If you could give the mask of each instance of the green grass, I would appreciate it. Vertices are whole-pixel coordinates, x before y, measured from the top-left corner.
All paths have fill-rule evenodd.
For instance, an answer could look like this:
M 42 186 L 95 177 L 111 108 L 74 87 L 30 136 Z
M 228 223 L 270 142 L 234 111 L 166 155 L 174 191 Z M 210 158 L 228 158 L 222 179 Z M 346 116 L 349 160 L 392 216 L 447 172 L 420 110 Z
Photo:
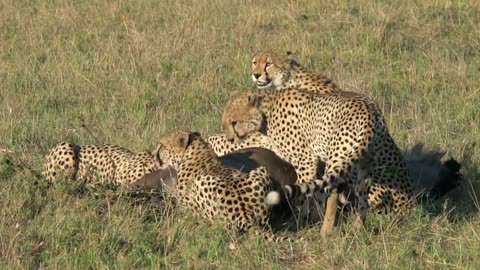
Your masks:
M 480 190 L 480 115 L 480 5 L 475 1 L 428 0 L 424 1 L 271 1 L 267 2 L 235 1 L 3 1 L 0 6 L 0 149 L 12 151 L 15 158 L 39 170 L 46 150 L 59 141 L 70 140 L 76 143 L 113 143 L 135 150 L 151 149 L 163 133 L 180 129 L 198 130 L 205 134 L 219 132 L 221 111 L 231 91 L 253 86 L 249 73 L 251 55 L 258 50 L 297 50 L 300 59 L 308 68 L 322 72 L 337 82 L 342 88 L 363 93 L 375 99 L 384 111 L 391 133 L 401 147 L 424 141 L 430 148 L 443 149 L 462 163 L 466 183 L 436 206 L 445 206 L 439 215 L 432 215 L 421 208 L 397 224 L 389 217 L 369 215 L 367 230 L 354 234 L 345 223 L 327 240 L 320 239 L 318 227 L 290 234 L 296 242 L 271 245 L 251 236 L 235 244 L 237 249 L 229 250 L 230 234 L 220 228 L 194 219 L 187 214 L 152 203 L 134 204 L 127 198 L 114 199 L 75 193 L 68 184 L 46 189 L 35 184 L 35 178 L 27 172 L 14 171 L 4 156 L 0 156 L 0 268 L 78 268 L 283 269 L 290 268 L 393 269 L 480 269 L 480 220 L 478 215 Z M 83 119 L 92 133 L 80 127 Z

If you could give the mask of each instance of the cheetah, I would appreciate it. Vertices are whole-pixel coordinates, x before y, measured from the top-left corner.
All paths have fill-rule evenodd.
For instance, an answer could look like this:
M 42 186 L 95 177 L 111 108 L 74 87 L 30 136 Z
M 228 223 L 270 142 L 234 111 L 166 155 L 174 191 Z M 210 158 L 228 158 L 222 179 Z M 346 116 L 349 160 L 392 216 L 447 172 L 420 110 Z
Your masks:
M 445 155 L 446 151 L 434 150 L 426 150 L 424 143 L 419 143 L 409 146 L 402 152 L 410 176 L 414 183 L 416 194 L 427 194 L 428 197 L 438 198 L 443 196 L 458 185 L 464 176 L 460 173 L 461 164 L 453 158 L 446 159 Z M 237 143 L 227 139 L 226 134 L 215 134 L 207 137 L 206 139 L 210 146 L 214 149 L 215 153 L 221 157 L 225 155 L 233 155 L 253 149 L 253 152 L 257 152 L 260 147 L 265 152 L 272 152 L 265 155 L 274 161 L 261 164 L 273 170 L 277 166 L 288 166 L 290 162 L 275 144 L 271 138 L 259 132 L 254 132 L 249 134 L 242 141 Z M 320 160 L 317 169 L 317 177 L 322 177 L 325 167 L 325 163 Z M 291 179 L 298 179 L 295 175 Z M 277 159 L 285 161 L 283 163 Z M 284 175 L 285 171 L 281 170 Z
M 462 165 L 452 158 L 448 159 L 444 158 L 446 152 L 433 150 L 425 150 L 422 142 L 405 149 L 402 154 L 407 164 L 408 171 L 414 184 L 414 189 L 419 198 L 440 198 L 459 185 L 464 176 L 459 172 Z M 209 144 L 220 157 L 221 160 L 227 157 L 227 164 L 222 161 L 225 165 L 229 166 L 233 162 L 229 159 L 229 155 L 234 157 L 240 152 L 250 152 L 253 148 L 255 153 L 257 148 L 266 148 L 262 151 L 269 160 L 260 164 L 266 167 L 269 172 L 271 177 L 276 178 L 278 182 L 284 183 L 291 182 L 296 182 L 297 176 L 289 169 L 290 164 L 283 154 L 274 143 L 271 138 L 259 132 L 255 132 L 248 135 L 247 138 L 238 144 L 227 140 L 225 134 L 217 134 L 206 137 Z M 317 192 L 313 198 L 301 206 L 296 206 L 296 211 L 291 212 L 293 205 L 287 206 L 287 209 L 280 207 L 277 211 L 277 215 L 287 216 L 291 215 L 285 226 L 295 230 L 323 221 L 324 210 L 326 203 L 326 198 L 325 194 L 321 192 Z M 348 189 L 344 189 L 345 194 L 340 194 L 340 202 L 339 209 L 341 212 L 349 209 L 344 207 L 349 204 L 347 198 L 352 195 Z M 241 159 L 235 158 L 237 169 L 247 163 L 251 163 L 251 159 L 255 158 L 248 157 L 246 161 L 243 156 Z M 322 177 L 325 167 L 325 162 L 319 161 L 316 178 Z M 246 166 L 250 170 L 257 167 Z M 281 156 L 284 161 L 279 161 Z M 272 151 L 265 150 L 270 148 Z
M 278 90 L 289 88 L 293 88 L 310 91 L 317 93 L 325 93 L 341 91 L 333 81 L 325 76 L 320 74 L 307 71 L 295 58 L 293 53 L 289 52 L 284 53 L 274 52 L 260 52 L 255 54 L 252 60 L 252 78 L 258 89 L 272 88 Z
M 265 167 L 273 180 L 274 188 L 281 188 L 285 185 L 292 185 L 296 183 L 298 178 L 294 167 L 289 163 L 281 158 L 273 151 L 266 149 L 273 147 L 271 139 L 260 133 L 252 133 L 249 138 L 240 144 L 236 144 L 227 140 L 225 134 L 216 134 L 206 138 L 210 146 L 218 151 L 219 159 L 223 165 L 229 167 L 243 171 L 247 173 L 261 166 Z M 415 194 L 421 194 L 420 197 L 438 198 L 444 195 L 457 186 L 462 178 L 462 174 L 458 172 L 462 166 L 454 159 L 443 160 L 445 153 L 440 151 L 425 150 L 423 144 L 419 143 L 402 152 L 415 187 Z M 324 193 L 318 191 L 312 200 L 292 211 L 292 205 L 282 205 L 273 209 L 270 218 L 275 220 L 280 227 L 295 230 L 323 221 L 324 211 L 326 204 L 326 197 Z M 157 191 L 165 191 L 175 197 L 176 172 L 173 167 L 169 166 L 165 169 L 160 169 L 144 176 L 133 185 L 149 191 L 153 189 Z M 339 205 L 339 211 L 348 211 L 349 204 L 347 200 L 350 190 L 345 190 L 346 194 L 342 194 L 339 201 L 343 203 Z M 317 177 L 322 177 L 325 163 L 320 161 L 317 170 Z M 249 147 L 248 142 L 257 145 L 262 144 L 267 148 Z M 231 149 L 242 148 L 238 150 Z
M 61 142 L 49 150 L 45 158 L 43 175 L 48 180 L 54 182 L 66 177 L 73 178 L 83 181 L 92 181 L 94 177 L 98 177 L 101 182 L 119 185 L 129 185 L 140 179 L 144 175 L 159 169 L 156 164 L 153 155 L 147 151 L 135 153 L 121 147 L 113 145 L 77 145 L 67 142 Z
M 162 170 L 147 178 L 157 179 L 160 176 L 166 179 L 169 178 L 168 174 L 171 170 L 164 170 L 167 168 L 160 168 L 156 166 L 154 156 L 148 151 L 134 153 L 122 147 L 108 144 L 102 145 L 77 145 L 67 142 L 61 142 L 48 151 L 44 163 L 44 170 L 42 174 L 48 180 L 54 182 L 61 178 L 67 177 L 91 181 L 93 177 L 97 176 L 102 182 L 123 185 L 130 185 L 136 183 L 135 186 L 143 186 L 148 188 L 150 186 L 145 184 L 146 178 L 141 179 L 156 170 Z M 279 151 L 268 137 L 260 133 L 253 133 L 248 139 L 241 143 L 236 144 L 228 141 L 223 133 L 210 136 L 207 139 L 218 155 L 224 155 L 236 150 L 252 147 L 262 147 L 278 153 Z M 158 188 L 158 183 L 154 187 Z
M 266 193 L 271 190 L 271 180 L 265 167 L 260 167 L 247 173 L 224 166 L 208 143 L 203 139 L 199 133 L 181 131 L 163 136 L 160 140 L 157 149 L 153 152 L 159 166 L 167 165 L 174 167 L 177 173 L 176 192 L 176 198 L 178 202 L 195 216 L 211 221 L 220 220 L 227 228 L 234 228 L 241 232 L 252 231 L 270 241 L 284 241 L 287 237 L 280 237 L 273 234 L 270 230 L 268 222 L 269 214 L 269 207 L 265 200 Z
M 363 222 L 368 208 L 381 209 L 382 211 L 405 212 L 415 204 L 413 188 L 402 154 L 390 135 L 382 114 L 375 103 L 366 97 L 355 93 L 342 91 L 320 94 L 291 88 L 280 90 L 264 90 L 258 93 L 249 91 L 234 95 L 228 102 L 225 108 L 222 123 L 227 138 L 234 141 L 240 141 L 251 132 L 260 131 L 265 132 L 276 144 L 280 150 L 295 167 L 299 177 L 299 184 L 285 187 L 286 195 L 295 205 L 299 205 L 319 189 L 333 195 L 327 200 L 327 207 L 321 232 L 323 236 L 332 229 L 336 205 L 336 187 L 344 182 L 353 191 L 356 199 L 355 206 L 355 227 L 359 227 Z M 322 179 L 316 179 L 316 171 L 319 161 L 324 161 L 326 165 Z M 275 198 L 279 195 L 276 190 L 268 194 Z

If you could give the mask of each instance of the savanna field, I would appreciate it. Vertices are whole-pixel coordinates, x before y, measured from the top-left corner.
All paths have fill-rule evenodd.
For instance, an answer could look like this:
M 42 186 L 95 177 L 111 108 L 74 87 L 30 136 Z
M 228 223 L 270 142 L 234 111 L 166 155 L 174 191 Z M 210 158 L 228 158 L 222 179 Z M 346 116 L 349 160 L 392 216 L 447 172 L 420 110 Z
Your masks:
M 476 1 L 427 0 L 423 1 L 212 1 L 5 1 L 0 4 L 0 269 L 193 269 L 480 269 L 480 34 L 480 4 Z M 195 218 L 165 202 L 145 201 L 104 189 L 99 196 L 75 183 L 67 182 L 50 187 L 29 172 L 11 164 L 42 170 L 43 155 L 56 143 L 65 140 L 80 144 L 105 143 L 120 145 L 135 151 L 152 149 L 163 134 L 180 129 L 199 131 L 204 135 L 221 132 L 220 121 L 223 107 L 232 91 L 254 87 L 250 75 L 250 58 L 258 50 L 294 50 L 306 68 L 326 74 L 343 89 L 362 93 L 374 99 L 384 112 L 391 134 L 402 149 L 423 141 L 428 149 L 444 150 L 462 164 L 463 181 L 459 187 L 441 199 L 418 208 L 400 221 L 389 216 L 369 215 L 364 231 L 354 232 L 348 222 L 341 224 L 326 240 L 321 237 L 317 226 L 297 232 L 281 232 L 295 241 L 273 244 L 251 235 L 241 238 L 231 250 L 230 232 Z

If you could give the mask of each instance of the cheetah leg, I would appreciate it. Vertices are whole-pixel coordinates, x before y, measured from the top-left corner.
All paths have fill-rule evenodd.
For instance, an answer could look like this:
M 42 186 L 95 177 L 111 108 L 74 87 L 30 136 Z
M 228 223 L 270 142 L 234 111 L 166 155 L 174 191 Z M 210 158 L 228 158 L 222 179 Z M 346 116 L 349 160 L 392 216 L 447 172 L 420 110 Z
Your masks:
M 327 163 L 326 174 L 324 175 L 328 175 L 332 176 L 328 178 L 329 185 L 326 187 L 331 190 L 329 191 L 326 189 L 325 191 L 328 195 L 326 202 L 326 209 L 322 225 L 321 232 L 322 237 L 324 237 L 333 230 L 336 215 L 338 200 L 338 193 L 337 186 L 344 181 L 339 175 L 338 171 L 339 165 L 336 164 L 340 163 L 341 165 L 341 161 L 335 161 L 333 162 Z M 327 181 L 326 179 L 323 181 Z
M 382 167 L 378 166 L 374 167 L 372 174 L 372 185 L 369 189 L 369 204 L 371 209 L 373 208 L 377 212 L 382 214 L 395 213 L 400 213 L 404 212 L 415 205 L 416 201 L 412 194 L 414 194 L 413 187 L 409 178 L 406 172 L 395 172 L 399 175 L 384 171 L 388 168 L 395 165 L 386 164 Z M 386 179 L 390 180 L 387 183 Z
M 368 211 L 368 200 L 367 200 L 364 195 L 361 199 L 360 196 L 358 199 L 357 206 L 355 210 L 355 213 L 353 226 L 355 230 L 358 230 L 362 228 L 365 220 L 367 211 Z
M 327 198 L 326 209 L 324 219 L 321 230 L 321 236 L 324 237 L 333 230 L 335 220 L 336 216 L 338 199 L 338 193 L 336 187 Z
M 338 198 L 337 186 L 347 181 L 343 177 L 351 178 L 351 166 L 356 166 L 358 169 L 357 179 L 348 179 L 355 182 L 351 185 L 353 185 L 355 194 L 358 199 L 356 206 L 356 219 L 355 223 L 362 225 L 368 208 L 368 192 L 369 180 L 366 179 L 369 174 L 368 167 L 370 159 L 366 157 L 361 157 L 358 152 L 361 152 L 362 147 L 357 147 L 352 150 L 349 153 L 339 148 L 335 149 L 336 157 L 328 161 L 326 165 L 326 172 L 322 179 L 327 182 L 326 191 L 331 188 L 330 195 L 327 200 L 327 207 L 321 233 L 324 235 L 330 230 L 332 230 L 336 214 Z M 360 157 L 359 163 L 355 161 Z
M 391 211 L 395 213 L 404 213 L 411 209 L 415 206 L 416 202 L 416 198 L 410 194 L 414 194 L 413 189 L 414 188 L 409 187 L 408 191 L 400 190 L 397 188 L 391 190 L 392 198 L 392 207 Z M 396 181 L 399 182 L 401 181 Z
M 360 165 L 358 171 L 357 182 L 355 186 L 355 194 L 357 201 L 355 205 L 355 218 L 354 222 L 353 227 L 357 230 L 363 227 L 364 219 L 365 221 L 366 214 L 369 208 L 368 197 L 368 191 L 371 181 L 371 177 L 370 177 L 368 169 Z

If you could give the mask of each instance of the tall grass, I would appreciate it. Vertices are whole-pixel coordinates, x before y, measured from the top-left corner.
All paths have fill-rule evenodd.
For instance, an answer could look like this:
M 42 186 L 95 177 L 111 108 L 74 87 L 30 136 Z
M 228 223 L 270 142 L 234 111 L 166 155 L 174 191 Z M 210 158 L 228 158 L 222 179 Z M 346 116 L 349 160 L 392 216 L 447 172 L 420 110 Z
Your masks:
M 271 245 L 251 236 L 237 243 L 232 251 L 228 232 L 192 218 L 186 213 L 166 210 L 153 203 L 133 205 L 128 199 L 112 200 L 107 197 L 97 198 L 87 194 L 79 195 L 67 184 L 48 189 L 35 185 L 34 177 L 27 172 L 15 171 L 4 156 L 0 156 L 0 268 L 244 268 L 248 269 L 319 268 L 411 268 L 420 269 L 447 268 L 478 269 L 480 265 L 480 224 L 478 214 L 480 149 L 476 144 L 480 139 L 480 5 L 475 1 L 428 0 L 424 1 L 223 1 L 219 0 L 175 1 L 7 1 L 0 2 L 0 149 L 13 152 L 14 159 L 40 169 L 43 156 L 49 147 L 64 139 L 79 143 L 113 143 L 135 150 L 151 149 L 162 134 L 179 129 L 199 130 L 204 134 L 220 132 L 219 121 L 223 105 L 232 91 L 253 86 L 249 75 L 250 57 L 258 50 L 296 50 L 300 59 L 308 68 L 328 75 L 344 89 L 361 92 L 374 98 L 385 112 L 391 133 L 402 148 L 422 140 L 430 147 L 445 150 L 464 164 L 465 184 L 436 205 L 440 214 L 433 215 L 421 208 L 398 224 L 390 218 L 370 215 L 366 231 L 351 232 L 347 222 L 326 240 L 320 238 L 317 227 L 291 234 L 295 242 Z M 82 121 L 91 129 L 92 134 L 81 127 Z

